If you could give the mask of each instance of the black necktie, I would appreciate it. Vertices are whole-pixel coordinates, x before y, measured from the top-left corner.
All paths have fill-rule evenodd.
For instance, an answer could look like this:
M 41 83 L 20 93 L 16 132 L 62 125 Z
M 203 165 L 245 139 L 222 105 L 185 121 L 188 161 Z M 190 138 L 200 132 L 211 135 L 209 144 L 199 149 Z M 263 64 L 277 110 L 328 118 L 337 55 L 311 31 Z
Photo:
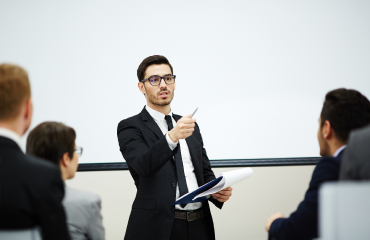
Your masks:
M 178 143 L 177 147 L 174 149 L 175 153 L 175 159 L 176 169 L 180 194 L 180 197 L 185 194 L 188 193 L 188 190 L 185 177 L 183 165 L 180 148 L 180 143 Z M 170 115 L 166 115 L 165 117 L 168 127 L 168 131 L 172 130 L 173 128 L 172 120 Z M 181 204 L 181 207 L 185 208 L 186 204 Z

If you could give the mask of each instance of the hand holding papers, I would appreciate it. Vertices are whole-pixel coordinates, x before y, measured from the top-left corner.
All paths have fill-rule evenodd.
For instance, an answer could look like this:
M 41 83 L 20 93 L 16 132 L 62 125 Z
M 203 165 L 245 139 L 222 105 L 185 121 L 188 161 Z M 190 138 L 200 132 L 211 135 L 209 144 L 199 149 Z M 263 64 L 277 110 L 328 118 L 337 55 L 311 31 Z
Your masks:
M 241 181 L 249 177 L 253 174 L 253 170 L 250 168 L 245 168 L 237 170 L 222 173 L 219 176 L 219 177 L 208 183 L 200 187 L 194 191 L 190 193 L 186 194 L 181 197 L 175 202 L 171 204 L 172 206 L 178 204 L 185 204 L 189 203 L 205 201 L 209 196 L 209 195 L 217 192 Z

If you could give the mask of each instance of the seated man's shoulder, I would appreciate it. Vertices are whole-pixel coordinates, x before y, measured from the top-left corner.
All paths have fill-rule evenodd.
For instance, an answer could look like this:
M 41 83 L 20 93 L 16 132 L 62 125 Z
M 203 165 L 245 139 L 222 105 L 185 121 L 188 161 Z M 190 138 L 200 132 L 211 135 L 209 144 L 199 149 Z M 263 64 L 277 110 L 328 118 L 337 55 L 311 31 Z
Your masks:
M 338 158 L 332 157 L 323 157 L 317 164 L 314 170 L 313 177 L 314 178 L 316 178 L 328 181 L 333 180 L 337 180 L 339 177 L 340 164 L 340 160 Z
M 54 187 L 56 183 L 60 187 L 62 187 L 61 173 L 59 167 L 55 164 L 46 160 L 41 159 L 30 155 L 26 155 L 27 159 L 22 167 L 24 170 L 18 172 L 23 174 L 23 181 L 25 181 L 33 186 L 33 188 L 37 188 L 43 192 L 45 188 L 49 188 L 52 184 Z
M 64 200 L 63 201 L 65 205 L 75 204 L 79 205 L 88 206 L 92 204 L 100 204 L 101 200 L 100 196 L 97 194 L 91 192 L 85 191 L 80 190 L 68 187 L 66 187 L 65 196 Z
M 360 139 L 365 138 L 369 139 L 370 137 L 370 125 L 367 125 L 367 126 L 357 129 L 353 130 L 351 134 L 352 135 L 362 138 Z
M 339 167 L 340 163 L 340 162 L 339 158 L 328 156 L 329 157 L 324 157 L 317 163 L 317 167 L 320 168 L 326 168 L 335 167 Z
M 93 239 L 104 239 L 104 228 L 102 225 L 101 204 L 101 200 L 99 195 L 97 194 L 67 187 L 65 189 L 65 196 L 63 200 L 63 204 L 66 212 L 67 220 L 68 225 L 71 233 L 72 239 L 84 239 L 86 238 L 81 236 L 89 233 L 90 237 L 96 234 L 100 236 Z
M 27 164 L 27 167 L 38 169 L 40 171 L 44 171 L 57 170 L 59 169 L 57 165 L 51 162 L 31 155 L 26 155 L 27 161 L 25 164 Z

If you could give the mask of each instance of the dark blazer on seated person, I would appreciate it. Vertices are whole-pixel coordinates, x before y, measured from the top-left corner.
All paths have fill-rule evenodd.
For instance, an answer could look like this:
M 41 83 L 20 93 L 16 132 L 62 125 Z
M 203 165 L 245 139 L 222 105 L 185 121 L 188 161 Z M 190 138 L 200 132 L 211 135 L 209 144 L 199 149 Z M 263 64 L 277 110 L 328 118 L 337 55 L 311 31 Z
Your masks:
M 370 125 L 360 129 L 353 130 L 350 135 L 348 145 L 345 153 L 344 153 L 341 167 L 340 180 L 370 180 Z
M 66 240 L 70 239 L 66 223 L 66 219 L 62 201 L 64 194 L 64 188 L 60 170 L 55 164 L 30 156 L 24 154 L 17 143 L 8 138 L 0 136 L 0 229 L 14 230 L 21 229 L 28 229 L 40 226 L 43 240 Z
M 170 149 L 165 136 L 149 113 L 144 107 L 141 113 L 137 115 L 121 121 L 118 125 L 117 133 L 121 152 L 128 165 L 129 170 L 135 182 L 137 189 L 137 193 L 133 203 L 125 237 L 126 240 L 139 240 L 144 239 L 167 240 L 170 238 L 172 228 L 174 220 L 175 209 L 170 205 L 175 201 L 176 195 L 175 183 L 177 182 L 175 162 L 173 160 L 174 153 Z M 215 179 L 214 173 L 211 169 L 210 163 L 203 145 L 202 139 L 198 125 L 196 124 L 195 129 L 192 135 L 185 139 L 188 145 L 198 184 L 200 186 Z M 204 200 L 202 208 L 206 213 L 206 217 L 212 228 L 208 230 L 214 233 L 212 218 L 209 207 L 208 202 Z M 222 203 L 212 197 L 208 200 L 212 201 L 218 208 L 222 208 Z M 177 121 L 182 117 L 173 113 L 173 118 Z
M 271 224 L 269 234 L 269 240 L 310 240 L 318 237 L 318 191 L 321 184 L 328 181 L 335 181 L 339 179 L 340 163 L 344 150 L 342 150 L 337 157 L 324 157 L 319 161 L 314 170 L 308 190 L 306 192 L 304 199 L 299 205 L 296 211 L 291 214 L 288 218 L 281 218 L 277 219 Z

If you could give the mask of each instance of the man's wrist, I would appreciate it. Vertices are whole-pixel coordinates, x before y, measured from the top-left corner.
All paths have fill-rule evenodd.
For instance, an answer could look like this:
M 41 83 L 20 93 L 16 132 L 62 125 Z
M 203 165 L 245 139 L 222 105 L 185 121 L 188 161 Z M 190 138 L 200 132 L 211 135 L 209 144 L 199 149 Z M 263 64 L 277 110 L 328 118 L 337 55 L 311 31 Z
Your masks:
M 177 147 L 178 143 L 173 142 L 171 138 L 170 138 L 168 134 L 167 133 L 165 137 L 169 147 L 171 150 L 172 151 Z
M 178 140 L 172 130 L 169 132 L 168 131 L 168 135 L 170 138 L 174 143 L 178 143 L 179 139 Z

